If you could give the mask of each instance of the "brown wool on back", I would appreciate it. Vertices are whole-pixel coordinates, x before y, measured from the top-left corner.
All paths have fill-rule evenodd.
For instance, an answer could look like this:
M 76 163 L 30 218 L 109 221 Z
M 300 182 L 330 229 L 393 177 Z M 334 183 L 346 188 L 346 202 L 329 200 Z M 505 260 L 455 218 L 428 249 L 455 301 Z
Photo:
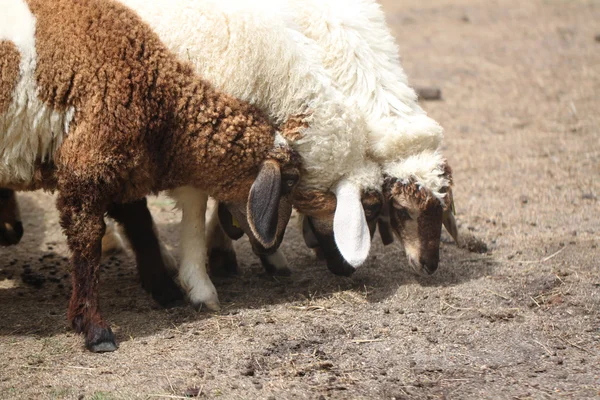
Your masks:
M 273 145 L 274 130 L 260 113 L 250 106 L 217 92 L 208 83 L 194 77 L 191 67 L 181 63 L 162 44 L 156 35 L 132 12 L 118 3 L 108 0 L 26 0 L 36 18 L 37 82 L 40 98 L 49 106 L 60 111 L 75 107 L 74 122 L 55 159 L 56 167 L 83 170 L 88 180 L 101 175 L 108 185 L 123 186 L 122 200 L 139 198 L 149 193 L 174 188 L 181 185 L 194 185 L 226 200 L 240 199 L 246 195 L 261 162 Z M 206 173 L 190 176 L 190 171 Z
M 11 103 L 12 95 L 18 80 L 19 74 L 20 55 L 17 48 L 12 42 L 6 41 L 0 41 L 0 114 L 5 113 Z

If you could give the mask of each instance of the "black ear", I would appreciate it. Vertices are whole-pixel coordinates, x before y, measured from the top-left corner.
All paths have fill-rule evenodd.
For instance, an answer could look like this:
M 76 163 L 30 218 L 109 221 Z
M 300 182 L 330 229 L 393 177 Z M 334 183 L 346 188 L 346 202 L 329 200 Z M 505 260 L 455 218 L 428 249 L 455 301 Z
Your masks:
M 302 231 L 304 240 L 307 247 L 313 249 L 319 247 L 319 243 L 312 227 L 309 221 L 310 217 L 304 216 L 302 226 Z
M 276 240 L 278 221 L 279 202 L 281 195 L 281 175 L 279 165 L 276 161 L 266 161 L 263 164 L 255 181 L 252 186 L 249 194 L 247 211 L 249 225 L 257 240 L 267 249 L 273 246 Z
M 232 215 L 224 204 L 220 203 L 218 205 L 218 216 L 220 224 L 225 233 L 233 240 L 237 240 L 242 237 L 244 233 L 237 221 L 234 221 L 233 215 Z
M 382 211 L 378 219 L 378 228 L 384 247 L 394 242 L 394 237 L 390 223 L 390 205 L 387 201 L 382 208 Z

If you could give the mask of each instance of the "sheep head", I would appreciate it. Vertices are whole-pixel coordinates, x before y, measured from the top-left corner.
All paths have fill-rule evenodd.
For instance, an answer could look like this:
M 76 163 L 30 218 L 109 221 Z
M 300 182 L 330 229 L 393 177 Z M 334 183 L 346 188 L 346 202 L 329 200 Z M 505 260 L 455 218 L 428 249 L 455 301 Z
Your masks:
M 273 253 L 280 245 L 291 215 L 293 194 L 300 176 L 299 157 L 280 136 L 276 141 L 275 145 L 261 165 L 257 176 L 252 185 L 246 202 L 219 202 L 218 214 L 220 223 L 225 232 L 233 239 L 238 239 L 246 232 L 256 254 L 265 255 Z
M 451 168 L 445 163 L 439 168 L 447 185 L 441 187 L 436 195 L 429 189 L 418 183 L 413 179 L 405 180 L 387 176 L 384 185 L 384 195 L 386 199 L 386 209 L 384 215 L 389 215 L 389 224 L 384 219 L 380 223 L 380 229 L 384 242 L 391 242 L 390 230 L 399 238 L 405 250 L 409 263 L 417 272 L 431 274 L 436 271 L 439 261 L 439 250 L 442 224 L 444 224 L 456 242 L 457 240 L 457 230 L 453 215 L 452 180 Z

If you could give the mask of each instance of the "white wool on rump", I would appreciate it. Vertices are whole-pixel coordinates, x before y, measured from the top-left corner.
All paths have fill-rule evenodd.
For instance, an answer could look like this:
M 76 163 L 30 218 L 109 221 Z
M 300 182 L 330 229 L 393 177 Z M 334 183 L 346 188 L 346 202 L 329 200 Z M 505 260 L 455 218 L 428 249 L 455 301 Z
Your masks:
M 449 183 L 441 174 L 440 164 L 443 160 L 439 152 L 444 132 L 438 123 L 426 115 L 425 111 L 418 105 L 416 92 L 409 86 L 407 77 L 400 63 L 397 46 L 386 24 L 385 16 L 379 4 L 374 0 L 282 0 L 294 16 L 294 23 L 305 35 L 318 43 L 322 52 L 322 62 L 337 86 L 364 115 L 367 121 L 370 154 L 383 166 L 383 172 L 402 181 L 412 180 L 431 191 L 442 201 L 444 195 L 439 191 Z

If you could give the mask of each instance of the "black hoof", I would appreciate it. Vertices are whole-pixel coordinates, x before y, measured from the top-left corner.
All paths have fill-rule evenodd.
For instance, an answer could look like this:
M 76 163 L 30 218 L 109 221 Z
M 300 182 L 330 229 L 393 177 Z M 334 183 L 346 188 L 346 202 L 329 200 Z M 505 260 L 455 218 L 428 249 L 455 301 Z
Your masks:
M 151 264 L 147 264 L 156 268 L 144 268 L 146 269 L 139 268 L 141 284 L 143 289 L 151 294 L 153 298 L 161 307 L 168 308 L 183 304 L 185 298 L 184 294 L 171 275 L 169 271 L 161 264 L 157 266 Z
M 85 344 L 88 349 L 89 350 L 96 353 L 105 352 L 110 352 L 114 351 L 118 349 L 114 335 L 109 327 L 103 328 L 93 325 L 91 325 L 88 331 Z
M 217 276 L 229 276 L 238 274 L 238 266 L 236 254 L 233 250 L 222 250 L 217 248 L 213 248 L 210 252 L 209 261 L 209 269 L 212 275 Z
M 185 298 L 183 293 L 179 286 L 169 277 L 165 277 L 165 279 L 159 285 L 156 281 L 151 291 L 152 297 L 161 307 L 166 308 L 170 308 L 182 305 L 184 304 L 184 300 Z
M 19 243 L 23 235 L 24 231 L 23 227 L 22 222 L 19 221 L 12 224 L 6 223 L 0 225 L 0 246 L 8 246 L 15 245 Z

